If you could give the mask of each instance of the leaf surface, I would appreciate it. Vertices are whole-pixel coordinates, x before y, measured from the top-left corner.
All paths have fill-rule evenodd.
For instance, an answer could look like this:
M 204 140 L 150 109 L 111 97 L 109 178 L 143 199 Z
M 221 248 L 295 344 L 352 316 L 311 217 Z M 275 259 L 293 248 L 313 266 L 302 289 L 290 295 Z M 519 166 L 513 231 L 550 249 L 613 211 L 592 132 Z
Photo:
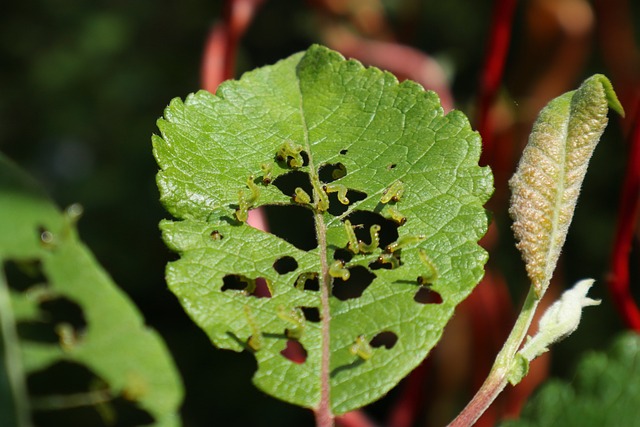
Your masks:
M 607 352 L 591 353 L 584 356 L 578 365 L 575 377 L 570 383 L 558 380 L 552 380 L 546 383 L 542 387 L 524 408 L 520 419 L 503 423 L 501 427 L 551 427 L 555 426 L 570 427 L 629 426 L 637 425 L 640 414 L 640 339 L 635 333 L 627 333 L 618 337 Z
M 166 244 L 181 256 L 167 267 L 167 282 L 191 317 L 219 348 L 253 351 L 259 365 L 253 381 L 259 388 L 285 401 L 315 409 L 321 404 L 324 383 L 330 388 L 330 405 L 336 415 L 358 408 L 382 396 L 422 361 L 438 340 L 453 311 L 481 279 L 487 255 L 476 243 L 487 229 L 487 216 L 482 206 L 493 190 L 490 170 L 478 166 L 480 139 L 460 111 L 444 115 L 436 95 L 411 82 L 400 83 L 390 74 L 350 61 L 323 47 L 315 46 L 280 62 L 245 74 L 239 81 L 225 82 L 215 95 L 204 92 L 173 100 L 158 123 L 162 135 L 153 137 L 154 154 L 161 169 L 157 177 L 163 204 L 177 220 L 160 223 Z M 310 241 L 301 246 L 296 236 L 277 235 L 249 227 L 244 221 L 244 212 L 261 206 L 278 207 L 279 220 L 291 225 L 301 217 L 308 218 Z M 293 341 L 303 362 L 281 354 Z
M 24 383 L 26 377 L 64 361 L 83 365 L 101 382 L 113 398 L 122 397 L 136 404 L 151 415 L 157 426 L 180 426 L 177 410 L 182 398 L 182 386 L 175 367 L 163 342 L 158 334 L 145 326 L 142 317 L 130 300 L 116 286 L 77 237 L 72 212 L 61 213 L 32 180 L 4 157 L 0 156 L 0 281 L 2 305 L 2 373 L 9 375 L 0 381 L 4 404 L 12 408 L 11 401 L 27 410 L 29 405 L 16 391 L 15 384 Z M 77 308 L 83 325 L 76 329 L 63 319 L 54 325 L 59 336 L 59 343 L 23 337 L 15 332 L 22 325 L 49 324 L 51 313 L 44 309 L 47 304 L 60 301 Z M 28 420 L 11 410 L 0 415 L 1 425 L 30 425 Z M 88 400 L 91 390 L 77 391 L 86 394 Z M 8 378 L 12 375 L 18 375 L 13 383 Z M 64 394 L 54 397 L 65 400 Z

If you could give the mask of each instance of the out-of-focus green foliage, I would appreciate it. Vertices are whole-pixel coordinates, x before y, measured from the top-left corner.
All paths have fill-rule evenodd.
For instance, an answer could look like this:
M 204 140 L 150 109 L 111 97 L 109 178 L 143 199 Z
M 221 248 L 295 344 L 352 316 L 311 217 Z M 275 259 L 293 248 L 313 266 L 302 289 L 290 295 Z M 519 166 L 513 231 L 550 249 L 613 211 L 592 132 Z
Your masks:
M 501 427 L 569 427 L 634 426 L 638 424 L 640 401 L 640 337 L 634 333 L 628 333 L 617 338 L 607 352 L 593 352 L 582 357 L 578 365 L 576 375 L 570 383 L 560 380 L 553 380 L 544 385 L 524 408 L 520 419 L 503 423 Z
M 60 213 L 26 175 L 4 157 L 0 156 L 0 320 L 3 352 L 0 356 L 0 365 L 10 379 L 0 391 L 0 399 L 16 402 L 16 420 L 0 418 L 1 425 L 29 427 L 29 407 L 58 409 L 75 406 L 71 402 L 85 400 L 80 406 L 93 406 L 92 399 L 106 418 L 121 423 L 110 404 L 120 397 L 147 411 L 155 425 L 165 427 L 181 426 L 178 411 L 182 396 L 182 386 L 167 350 L 157 333 L 147 328 L 135 306 L 119 290 L 76 236 L 75 223 L 80 212 L 78 205 L 71 206 L 65 214 Z M 72 391 L 53 389 L 51 394 L 35 395 L 24 390 L 29 375 L 41 374 L 62 362 L 83 365 L 93 378 L 87 388 L 79 388 Z M 58 341 L 45 332 L 41 328 L 50 328 L 58 337 Z M 52 305 L 66 305 L 55 314 Z M 10 415 L 13 411 L 1 412 L 0 417 Z

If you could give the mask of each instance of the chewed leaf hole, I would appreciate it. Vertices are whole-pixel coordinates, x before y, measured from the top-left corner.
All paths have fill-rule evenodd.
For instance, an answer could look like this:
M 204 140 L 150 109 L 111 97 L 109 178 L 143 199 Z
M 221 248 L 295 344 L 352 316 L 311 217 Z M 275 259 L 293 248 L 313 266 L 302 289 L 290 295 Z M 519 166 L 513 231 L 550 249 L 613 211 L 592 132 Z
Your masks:
M 63 394 L 80 393 L 89 389 L 92 384 L 104 384 L 104 381 L 96 376 L 89 368 L 81 364 L 65 361 L 59 361 L 49 366 L 42 370 L 36 371 L 27 377 L 27 382 L 30 393 L 37 396 L 41 396 L 49 394 Z
M 40 303 L 41 313 L 41 321 L 23 321 L 18 323 L 17 327 L 20 337 L 25 340 L 52 344 L 64 341 L 66 344 L 71 345 L 76 339 L 76 334 L 84 330 L 87 325 L 82 308 L 77 304 L 69 299 L 60 297 L 61 298 L 47 299 Z
M 334 260 L 341 260 L 345 262 L 345 263 L 350 261 L 353 257 L 353 253 L 352 252 L 348 250 L 343 248 L 338 248 L 340 249 L 336 249 L 333 256 Z
M 389 331 L 383 331 L 374 336 L 370 342 L 371 347 L 377 348 L 384 347 L 387 349 L 390 349 L 394 347 L 398 339 L 398 337 L 396 333 Z
M 299 341 L 292 339 L 287 339 L 286 347 L 279 353 L 287 359 L 297 364 L 301 364 L 305 362 L 308 354 L 306 350 Z
M 151 425 L 155 420 L 150 413 L 142 409 L 129 397 L 125 395 L 114 395 L 114 390 L 101 378 L 96 375 L 84 365 L 65 361 L 55 363 L 44 369 L 35 372 L 27 377 L 28 388 L 31 396 L 35 397 L 34 402 L 46 402 L 43 406 L 34 403 L 33 424 L 43 427 L 62 426 L 68 427 L 95 426 Z M 104 414 L 97 410 L 96 406 L 87 404 L 90 398 L 103 399 L 109 407 L 108 413 L 116 422 L 109 423 Z M 70 405 L 66 402 L 76 402 L 78 396 L 82 396 L 81 405 Z
M 283 275 L 295 271 L 298 267 L 298 263 L 293 257 L 289 256 L 285 256 L 276 260 L 273 265 L 274 270 L 279 274 Z
M 343 149 L 338 152 L 342 155 L 346 155 L 348 153 L 348 149 Z
M 43 273 L 41 262 L 38 260 L 30 260 L 28 261 L 15 262 L 13 261 L 6 261 L 3 266 L 7 281 L 11 289 L 21 292 L 26 290 L 34 286 L 45 283 L 46 279 Z
M 306 320 L 315 323 L 320 322 L 320 313 L 318 308 L 316 307 L 300 307 Z
M 264 209 L 268 220 L 270 233 L 285 240 L 299 249 L 307 251 L 317 247 L 317 243 L 315 231 L 315 225 L 312 211 L 304 206 L 294 205 L 265 205 Z
M 414 296 L 414 301 L 421 304 L 442 304 L 442 298 L 439 293 L 432 290 L 427 287 L 421 286 Z
M 402 263 L 400 255 L 400 251 L 393 253 L 382 253 L 375 262 L 369 264 L 369 268 L 372 270 L 385 269 L 394 269 L 400 267 Z
M 340 278 L 333 278 L 332 295 L 340 300 L 344 301 L 345 300 L 359 298 L 376 277 L 377 276 L 364 267 L 360 266 L 354 266 L 356 267 L 349 268 L 350 276 L 346 281 Z
M 298 187 L 302 188 L 307 194 L 312 194 L 312 188 L 308 173 L 300 171 L 292 171 L 287 173 L 286 173 L 279 176 L 272 182 L 284 195 L 292 197 L 295 195 L 295 189 Z
M 347 175 L 347 170 L 345 165 L 341 163 L 337 163 L 333 164 L 325 164 L 319 167 L 318 176 L 321 181 L 325 183 L 330 183 L 343 177 Z
M 347 217 L 353 226 L 357 239 L 368 243 L 371 240 L 370 231 L 371 226 L 375 224 L 379 225 L 380 229 L 378 233 L 379 239 L 379 246 L 383 248 L 398 239 L 398 225 L 397 223 L 378 214 L 373 212 L 356 210 Z
M 319 281 L 318 274 L 314 272 L 306 272 L 308 273 L 303 273 L 298 276 L 295 282 L 295 287 L 301 290 L 312 291 L 319 291 Z
M 221 289 L 223 292 L 233 290 L 240 291 L 245 295 L 260 298 L 269 298 L 272 296 L 266 279 L 261 277 L 254 279 L 252 279 L 242 275 L 230 274 L 223 277 L 223 285 Z
M 338 216 L 343 214 L 350 206 L 356 202 L 363 200 L 367 197 L 367 194 L 363 192 L 351 189 L 348 189 L 346 196 L 349 201 L 349 205 L 345 205 L 340 202 L 338 198 L 338 193 L 330 193 L 328 196 L 330 205 L 327 212 L 334 216 Z

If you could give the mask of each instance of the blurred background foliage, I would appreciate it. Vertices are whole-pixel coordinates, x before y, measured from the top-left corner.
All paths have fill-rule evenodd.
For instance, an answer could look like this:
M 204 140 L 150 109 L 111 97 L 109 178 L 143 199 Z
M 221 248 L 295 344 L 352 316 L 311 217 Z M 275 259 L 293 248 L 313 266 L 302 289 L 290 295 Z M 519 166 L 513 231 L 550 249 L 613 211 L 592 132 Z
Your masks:
M 175 257 L 162 244 L 157 221 L 167 216 L 158 201 L 150 137 L 156 130 L 155 122 L 172 97 L 183 97 L 201 87 L 200 70 L 208 32 L 223 16 L 224 1 L 28 0 L 4 3 L 0 19 L 0 149 L 38 178 L 61 207 L 80 201 L 86 211 L 79 225 L 81 235 L 118 284 L 135 300 L 148 322 L 165 337 L 183 376 L 187 392 L 183 413 L 185 426 L 235 425 L 260 426 L 311 426 L 311 414 L 262 395 L 249 383 L 255 364 L 251 355 L 217 351 L 188 319 L 163 281 L 164 264 Z M 423 407 L 415 425 L 440 425 L 459 411 L 486 372 L 528 284 L 509 230 L 506 180 L 513 170 L 535 114 L 549 99 L 574 88 L 588 75 L 599 71 L 611 77 L 630 115 L 640 69 L 636 49 L 640 36 L 640 2 L 627 2 L 630 35 L 600 16 L 607 3 L 578 0 L 531 0 L 518 2 L 501 90 L 492 108 L 494 154 L 486 160 L 496 174 L 496 194 L 489 206 L 495 222 L 486 244 L 492 255 L 489 276 L 454 320 L 444 341 L 427 364 Z M 318 42 L 381 68 L 392 68 L 399 78 L 414 77 L 426 87 L 444 87 L 440 94 L 476 122 L 479 82 L 491 26 L 493 1 L 364 0 L 360 1 L 315 0 L 311 1 L 268 0 L 261 5 L 238 47 L 236 73 L 274 62 Z M 559 271 L 556 292 L 583 277 L 598 279 L 594 295 L 604 299 L 603 306 L 588 312 L 577 334 L 554 349 L 551 374 L 572 375 L 567 369 L 583 350 L 606 347 L 612 336 L 624 327 L 607 294 L 605 284 L 627 152 L 626 134 L 630 125 L 614 117 L 593 159 Z M 379 419 L 401 392 L 396 390 L 370 410 Z M 474 329 L 474 318 L 488 310 L 496 323 Z M 410 45 L 411 50 L 398 53 L 384 48 Z M 548 360 L 542 361 L 539 381 L 547 375 Z M 505 281 L 512 297 L 504 298 Z M 637 254 L 631 264 L 638 270 Z

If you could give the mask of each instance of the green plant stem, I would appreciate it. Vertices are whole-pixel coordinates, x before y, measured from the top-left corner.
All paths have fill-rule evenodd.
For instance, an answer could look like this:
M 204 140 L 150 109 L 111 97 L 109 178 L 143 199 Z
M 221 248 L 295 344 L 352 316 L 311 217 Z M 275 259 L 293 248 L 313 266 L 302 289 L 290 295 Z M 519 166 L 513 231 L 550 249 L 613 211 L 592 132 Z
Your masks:
M 507 378 L 516 354 L 520 348 L 525 338 L 534 316 L 535 312 L 540 300 L 536 295 L 535 288 L 531 286 L 520 313 L 510 334 L 504 345 L 496 358 L 493 366 L 485 381 L 476 394 L 463 410 L 449 425 L 449 427 L 461 427 L 472 426 L 491 404 L 507 385 Z
M 24 368 L 21 359 L 20 348 L 7 281 L 4 273 L 4 269 L 0 265 L 0 326 L 3 340 L 5 365 L 14 403 L 16 422 L 16 427 L 31 427 L 30 410 L 27 389 L 26 389 Z

